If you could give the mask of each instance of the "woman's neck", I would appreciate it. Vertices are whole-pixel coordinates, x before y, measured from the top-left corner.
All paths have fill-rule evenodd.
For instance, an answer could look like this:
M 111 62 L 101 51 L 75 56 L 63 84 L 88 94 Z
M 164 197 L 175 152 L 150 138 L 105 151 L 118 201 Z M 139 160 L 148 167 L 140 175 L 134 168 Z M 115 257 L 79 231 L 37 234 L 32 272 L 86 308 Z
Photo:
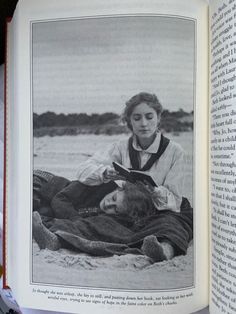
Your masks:
M 156 137 L 156 133 L 154 133 L 151 137 L 147 138 L 139 138 L 137 137 L 138 142 L 141 148 L 145 150 L 146 149 L 153 143 Z

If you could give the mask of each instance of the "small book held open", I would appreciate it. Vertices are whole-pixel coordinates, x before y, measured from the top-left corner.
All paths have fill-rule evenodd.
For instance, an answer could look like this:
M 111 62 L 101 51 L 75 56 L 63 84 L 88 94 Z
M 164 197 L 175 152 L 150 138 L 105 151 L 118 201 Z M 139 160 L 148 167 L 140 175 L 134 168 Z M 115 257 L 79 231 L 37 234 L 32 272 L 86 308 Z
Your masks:
M 116 162 L 113 162 L 114 169 L 122 176 L 127 180 L 133 183 L 134 183 L 137 181 L 146 182 L 153 186 L 154 187 L 158 186 L 157 185 L 151 176 L 147 174 L 142 171 L 136 170 L 128 169 L 122 165 Z

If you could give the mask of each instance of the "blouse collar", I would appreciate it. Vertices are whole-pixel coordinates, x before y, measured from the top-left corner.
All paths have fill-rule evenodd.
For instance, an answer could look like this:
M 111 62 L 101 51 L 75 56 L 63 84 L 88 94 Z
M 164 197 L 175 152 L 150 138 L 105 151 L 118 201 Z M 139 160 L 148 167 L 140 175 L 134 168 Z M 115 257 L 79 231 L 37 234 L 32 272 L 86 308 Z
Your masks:
M 157 131 L 156 136 L 152 144 L 146 149 L 142 149 L 138 143 L 137 137 L 135 134 L 133 137 L 133 148 L 138 151 L 141 151 L 153 154 L 154 153 L 156 153 L 159 147 L 161 138 L 161 134 L 162 133 L 158 132 Z

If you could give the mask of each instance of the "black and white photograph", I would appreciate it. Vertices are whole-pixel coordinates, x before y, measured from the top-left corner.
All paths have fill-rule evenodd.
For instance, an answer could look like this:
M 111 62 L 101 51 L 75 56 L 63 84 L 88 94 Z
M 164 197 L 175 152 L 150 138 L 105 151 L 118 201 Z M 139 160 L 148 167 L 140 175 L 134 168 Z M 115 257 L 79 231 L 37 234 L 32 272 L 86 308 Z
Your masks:
M 116 15 L 31 22 L 31 53 L 32 163 L 32 266 L 31 277 L 32 283 L 106 289 L 143 290 L 163 290 L 180 289 L 194 286 L 195 279 L 194 262 L 194 145 L 195 79 L 195 20 L 165 15 Z

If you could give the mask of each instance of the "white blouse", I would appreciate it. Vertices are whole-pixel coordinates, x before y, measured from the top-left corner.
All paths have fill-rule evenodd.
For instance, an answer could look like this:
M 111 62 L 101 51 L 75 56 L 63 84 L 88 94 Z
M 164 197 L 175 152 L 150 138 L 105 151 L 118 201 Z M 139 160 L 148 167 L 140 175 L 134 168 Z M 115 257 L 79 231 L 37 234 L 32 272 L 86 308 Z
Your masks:
M 151 168 L 144 172 L 151 176 L 157 185 L 153 193 L 153 199 L 156 205 L 159 210 L 166 209 L 170 209 L 174 211 L 180 211 L 180 207 L 183 193 L 184 175 L 184 168 L 185 154 L 180 145 L 172 141 L 170 141 L 166 149 L 159 159 L 155 162 Z M 129 156 L 128 143 L 128 138 L 115 143 L 107 148 L 105 151 L 96 153 L 89 159 L 79 165 L 77 173 L 77 179 L 81 182 L 87 185 L 99 185 L 105 182 L 104 175 L 107 166 L 112 166 L 112 162 L 115 161 L 123 165 L 128 168 L 132 167 Z M 158 133 L 153 143 L 148 148 L 144 150 L 139 146 L 135 137 L 133 141 L 133 146 L 139 153 L 141 168 L 145 165 L 151 154 L 156 153 L 160 144 L 161 134 Z

